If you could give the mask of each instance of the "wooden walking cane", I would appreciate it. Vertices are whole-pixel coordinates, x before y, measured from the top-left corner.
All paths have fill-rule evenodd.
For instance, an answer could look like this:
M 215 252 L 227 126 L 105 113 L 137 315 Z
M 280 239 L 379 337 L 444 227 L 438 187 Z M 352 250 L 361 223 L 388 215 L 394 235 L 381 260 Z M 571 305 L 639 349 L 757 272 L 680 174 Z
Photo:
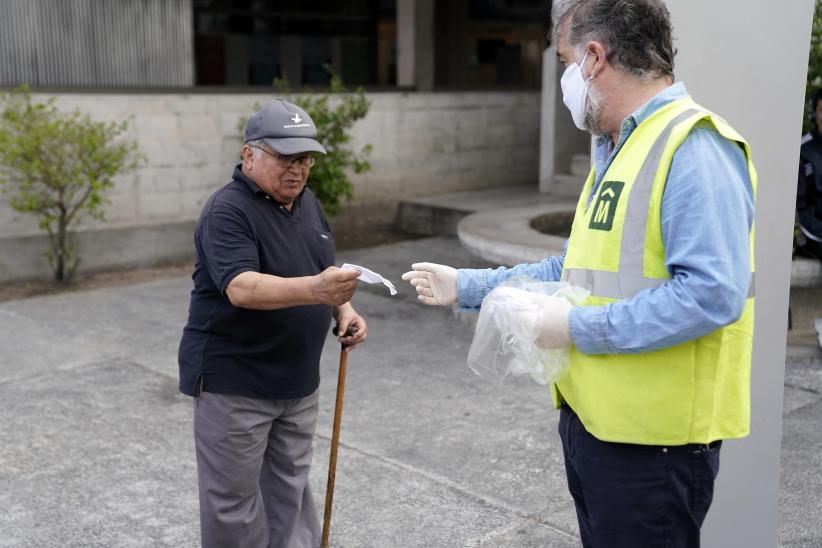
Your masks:
M 339 441 L 340 429 L 348 356 L 345 345 L 343 343 L 340 352 L 339 368 L 335 410 L 331 443 L 328 477 L 321 545 L 322 548 L 327 548 L 329 538 L 331 513 L 332 509 L 335 480 L 337 455 Z M 350 331 L 346 331 L 346 336 L 354 333 Z

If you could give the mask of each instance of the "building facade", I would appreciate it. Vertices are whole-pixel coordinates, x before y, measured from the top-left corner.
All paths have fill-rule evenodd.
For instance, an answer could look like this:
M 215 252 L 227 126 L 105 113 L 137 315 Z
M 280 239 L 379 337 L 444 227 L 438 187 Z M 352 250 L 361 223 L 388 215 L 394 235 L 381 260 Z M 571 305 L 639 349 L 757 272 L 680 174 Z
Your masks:
M 367 117 L 354 126 L 352 147 L 372 144 L 371 171 L 353 177 L 354 196 L 331 222 L 342 246 L 358 240 L 358 235 L 392 227 L 400 200 L 449 192 L 527 184 L 538 185 L 540 154 L 540 89 L 547 5 L 531 0 L 360 0 L 352 2 L 235 0 L 0 0 L 0 86 L 7 89 L 27 82 L 39 98 L 56 97 L 60 110 L 80 109 L 98 119 L 130 121 L 130 136 L 136 138 L 147 160 L 134 174 L 117 179 L 104 222 L 85 219 L 76 227 L 82 270 L 149 264 L 192 256 L 191 235 L 202 204 L 215 189 L 226 183 L 239 156 L 241 122 L 257 105 L 275 97 L 274 79 L 286 79 L 297 93 L 321 89 L 328 83 L 327 67 L 341 75 L 348 86 L 362 85 L 372 106 Z M 50 274 L 45 258 L 46 240 L 33 221 L 13 212 L 0 196 L 0 281 Z

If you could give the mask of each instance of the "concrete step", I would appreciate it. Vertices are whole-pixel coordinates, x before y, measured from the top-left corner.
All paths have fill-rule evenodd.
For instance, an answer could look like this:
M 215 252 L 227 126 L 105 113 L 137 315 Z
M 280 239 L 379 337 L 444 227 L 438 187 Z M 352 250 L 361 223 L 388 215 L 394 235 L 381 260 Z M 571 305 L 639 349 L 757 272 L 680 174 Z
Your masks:
M 566 238 L 562 236 L 547 234 L 535 230 L 531 225 L 534 219 L 552 215 L 568 218 L 574 213 L 576 202 L 560 196 L 553 196 L 550 204 L 533 204 L 475 213 L 464 218 L 458 225 L 458 238 L 465 249 L 493 263 L 511 266 L 523 263 L 536 263 L 548 257 L 561 254 Z
M 439 206 L 432 204 L 420 203 L 413 200 L 399 202 L 396 224 L 401 231 L 411 234 L 423 236 L 456 236 L 456 228 L 459 221 L 472 212 L 460 209 Z
M 433 196 L 403 200 L 399 204 L 396 222 L 397 227 L 404 232 L 425 236 L 457 236 L 457 225 L 461 219 L 470 214 L 483 211 L 543 203 L 552 203 L 554 199 L 545 197 L 539 193 L 537 184 L 496 187 L 489 189 L 456 192 Z
M 553 184 L 550 190 L 551 194 L 577 199 L 579 196 L 585 183 L 587 172 L 584 175 L 560 174 L 555 175 L 553 179 Z
M 591 159 L 589 154 L 576 154 L 572 156 L 571 169 L 571 174 L 578 176 L 587 177 L 591 168 Z
M 572 197 L 538 193 L 537 185 L 522 185 L 467 192 L 459 192 L 402 201 L 399 205 L 397 223 L 399 229 L 413 234 L 456 236 L 467 250 L 495 264 L 511 265 L 526 262 L 537 262 L 549 256 L 561 253 L 566 237 L 541 233 L 532 227 L 532 220 L 553 214 L 567 217 L 573 214 L 580 188 L 576 188 Z M 580 186 L 578 177 L 572 179 Z
M 805 257 L 796 257 L 792 260 L 791 269 L 791 287 L 813 287 L 822 284 L 822 263 L 818 260 Z

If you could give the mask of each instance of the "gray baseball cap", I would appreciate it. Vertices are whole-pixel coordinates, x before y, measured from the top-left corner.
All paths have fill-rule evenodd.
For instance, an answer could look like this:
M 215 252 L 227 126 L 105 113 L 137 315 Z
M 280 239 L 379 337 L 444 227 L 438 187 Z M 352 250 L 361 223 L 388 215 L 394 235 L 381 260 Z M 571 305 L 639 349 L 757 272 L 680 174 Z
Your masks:
M 281 154 L 288 155 L 312 151 L 326 154 L 326 149 L 316 140 L 317 132 L 316 126 L 306 112 L 301 108 L 294 104 L 281 99 L 277 99 L 266 104 L 263 108 L 251 115 L 246 126 L 244 136 L 244 142 L 262 139 L 275 151 Z

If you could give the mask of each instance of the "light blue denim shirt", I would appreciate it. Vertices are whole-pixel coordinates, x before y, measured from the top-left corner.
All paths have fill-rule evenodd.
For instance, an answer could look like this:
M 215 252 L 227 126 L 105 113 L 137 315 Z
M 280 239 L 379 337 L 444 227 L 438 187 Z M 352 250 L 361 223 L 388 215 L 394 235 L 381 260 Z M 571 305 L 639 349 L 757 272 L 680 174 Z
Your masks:
M 671 281 L 657 288 L 644 290 L 632 298 L 601 306 L 572 308 L 569 319 L 572 340 L 581 352 L 589 354 L 639 353 L 672 346 L 704 335 L 737 319 L 742 313 L 750 282 L 749 233 L 754 219 L 754 198 L 744 153 L 737 144 L 724 138 L 708 123 L 695 127 L 674 155 L 661 205 L 661 227 Z M 561 276 L 564 254 L 560 257 L 550 257 L 538 263 L 491 269 L 460 269 L 457 281 L 459 306 L 463 309 L 478 309 L 484 297 L 497 285 L 516 275 L 524 275 L 545 281 L 557 281 Z M 664 105 L 688 95 L 685 86 L 679 82 L 662 91 L 623 121 L 618 142 L 615 147 L 609 135 L 597 139 L 594 159 L 597 177 L 588 204 L 592 199 L 603 175 L 628 137 L 640 123 Z

